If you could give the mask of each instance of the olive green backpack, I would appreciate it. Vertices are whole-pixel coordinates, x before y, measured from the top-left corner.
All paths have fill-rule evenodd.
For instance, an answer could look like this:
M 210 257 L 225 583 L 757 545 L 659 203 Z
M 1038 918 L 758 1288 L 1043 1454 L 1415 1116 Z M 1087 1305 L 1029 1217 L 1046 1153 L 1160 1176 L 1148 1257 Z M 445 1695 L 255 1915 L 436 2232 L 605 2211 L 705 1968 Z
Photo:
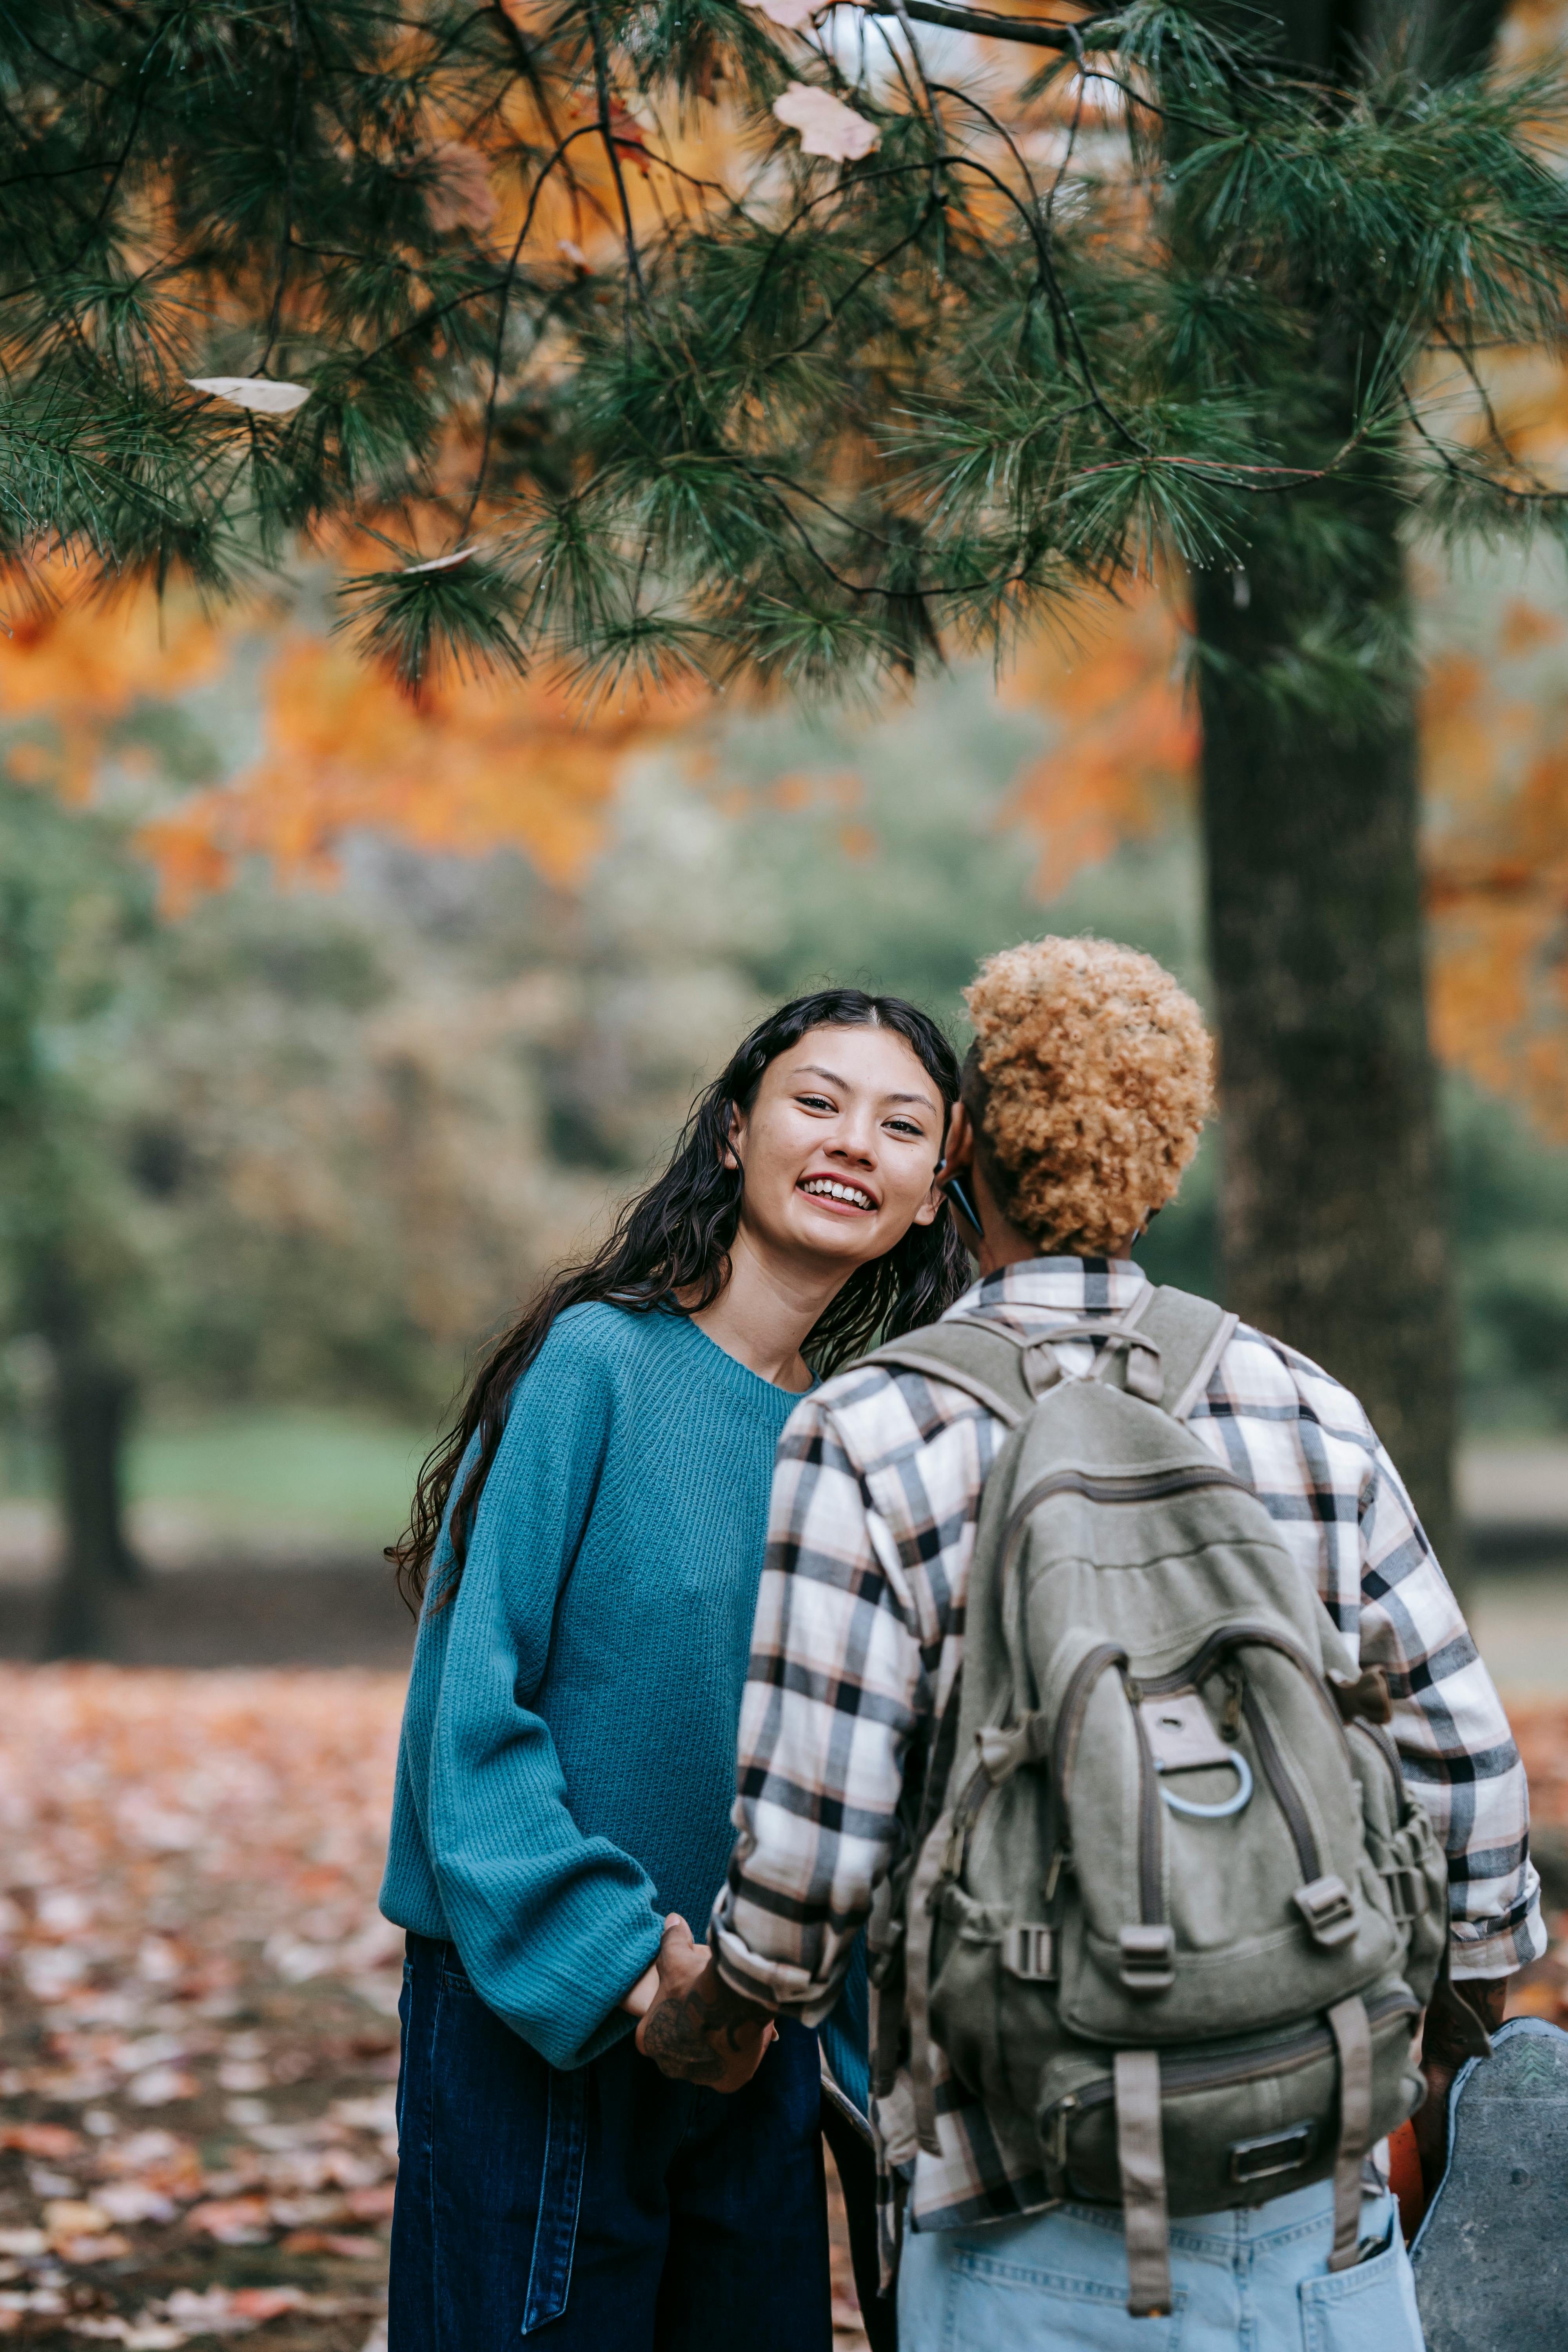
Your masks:
M 981 1312 L 956 1316 L 880 1348 L 868 1360 L 965 1390 L 1011 1426 L 985 1483 L 967 1593 L 963 1671 L 925 1766 L 908 1776 L 902 1854 L 872 1918 L 875 2089 L 887 2097 L 901 2063 L 911 2068 L 919 2142 L 936 2150 L 930 2047 L 939 2044 L 1005 2150 L 1045 2179 L 1049 2198 L 1121 2205 L 1125 2220 L 1132 2314 L 1171 2308 L 1167 2217 L 1250 2206 L 1332 2175 L 1335 2270 L 1355 2263 L 1364 2154 L 1420 2102 L 1411 2038 L 1447 1949 L 1447 1876 L 1436 1838 L 1404 1786 L 1381 1673 L 1361 1674 L 1258 1495 L 1185 1426 L 1237 1323 L 1208 1302 L 1163 1288 L 1108 1326 L 1091 1377 L 1064 1379 L 1052 1342 L 1086 1334 L 1067 1319 L 1026 1338 Z

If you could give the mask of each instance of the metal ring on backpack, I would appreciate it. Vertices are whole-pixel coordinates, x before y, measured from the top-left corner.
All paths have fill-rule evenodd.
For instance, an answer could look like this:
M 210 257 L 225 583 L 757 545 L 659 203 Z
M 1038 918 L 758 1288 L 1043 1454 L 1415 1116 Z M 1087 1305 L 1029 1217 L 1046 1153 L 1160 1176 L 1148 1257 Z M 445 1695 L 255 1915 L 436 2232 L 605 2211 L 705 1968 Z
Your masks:
M 1234 1816 L 1246 1807 L 1253 1791 L 1253 1774 L 1245 1756 L 1236 1751 L 1223 1759 L 1237 1772 L 1238 1784 L 1236 1793 L 1226 1802 L 1205 1804 L 1175 1795 L 1169 1787 L 1162 1786 L 1159 1791 L 1166 1805 L 1177 1813 L 1197 1819 L 1219 1820 Z

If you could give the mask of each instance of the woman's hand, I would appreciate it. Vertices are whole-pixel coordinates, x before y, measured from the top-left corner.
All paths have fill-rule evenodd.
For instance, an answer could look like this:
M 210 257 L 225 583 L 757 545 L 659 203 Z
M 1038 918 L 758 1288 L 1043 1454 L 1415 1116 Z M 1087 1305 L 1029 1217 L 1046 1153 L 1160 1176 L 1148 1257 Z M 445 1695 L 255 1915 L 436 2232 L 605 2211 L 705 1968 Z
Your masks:
M 697 2083 L 726 2094 L 738 2091 L 752 2078 L 777 2032 L 769 2010 L 734 1992 L 721 1978 L 708 1946 L 696 1944 L 684 1918 L 668 1914 L 655 1969 L 658 1992 L 639 2022 L 636 2036 L 637 2047 L 669 2078 Z M 630 2006 L 645 1980 L 640 1980 L 624 2005 Z

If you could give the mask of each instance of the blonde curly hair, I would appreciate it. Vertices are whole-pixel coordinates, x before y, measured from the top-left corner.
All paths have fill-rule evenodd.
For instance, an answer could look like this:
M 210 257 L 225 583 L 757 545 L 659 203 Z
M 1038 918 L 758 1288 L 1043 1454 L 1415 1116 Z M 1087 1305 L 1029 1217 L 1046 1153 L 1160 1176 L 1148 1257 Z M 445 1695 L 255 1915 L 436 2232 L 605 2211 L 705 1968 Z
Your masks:
M 1102 940 L 1048 937 L 989 957 L 964 996 L 976 1034 L 971 1064 L 981 1083 L 965 1090 L 980 1133 L 986 1172 L 1011 1223 L 1047 1254 L 1104 1255 L 1124 1245 L 1150 1213 L 1173 1198 L 1213 1105 L 1213 1044 L 1195 1002 L 1162 966 L 1147 954 Z

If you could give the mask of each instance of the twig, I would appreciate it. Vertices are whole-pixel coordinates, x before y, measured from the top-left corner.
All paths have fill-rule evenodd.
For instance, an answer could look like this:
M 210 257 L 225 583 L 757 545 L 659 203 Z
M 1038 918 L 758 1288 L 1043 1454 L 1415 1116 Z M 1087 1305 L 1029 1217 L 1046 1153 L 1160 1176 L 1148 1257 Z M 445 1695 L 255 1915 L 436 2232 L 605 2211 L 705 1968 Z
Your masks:
M 284 221 L 279 250 L 277 284 L 269 319 L 267 345 L 256 368 L 258 374 L 266 370 L 277 340 L 293 242 L 294 192 L 302 90 L 302 67 L 300 54 L 297 0 L 289 0 L 290 49 L 293 65 L 293 91 L 284 203 Z
M 1007 16 L 984 9 L 946 5 L 944 0 L 847 0 L 868 16 L 895 15 L 987 37 L 1060 51 L 1075 47 L 1083 31 L 1093 31 L 1098 25 L 1120 22 L 1115 16 L 1088 17 L 1080 26 Z
M 608 68 L 602 27 L 596 7 L 588 0 L 586 14 L 591 32 L 599 115 L 597 125 L 611 168 L 622 217 L 627 266 L 646 310 L 648 300 L 627 193 L 614 135 Z

